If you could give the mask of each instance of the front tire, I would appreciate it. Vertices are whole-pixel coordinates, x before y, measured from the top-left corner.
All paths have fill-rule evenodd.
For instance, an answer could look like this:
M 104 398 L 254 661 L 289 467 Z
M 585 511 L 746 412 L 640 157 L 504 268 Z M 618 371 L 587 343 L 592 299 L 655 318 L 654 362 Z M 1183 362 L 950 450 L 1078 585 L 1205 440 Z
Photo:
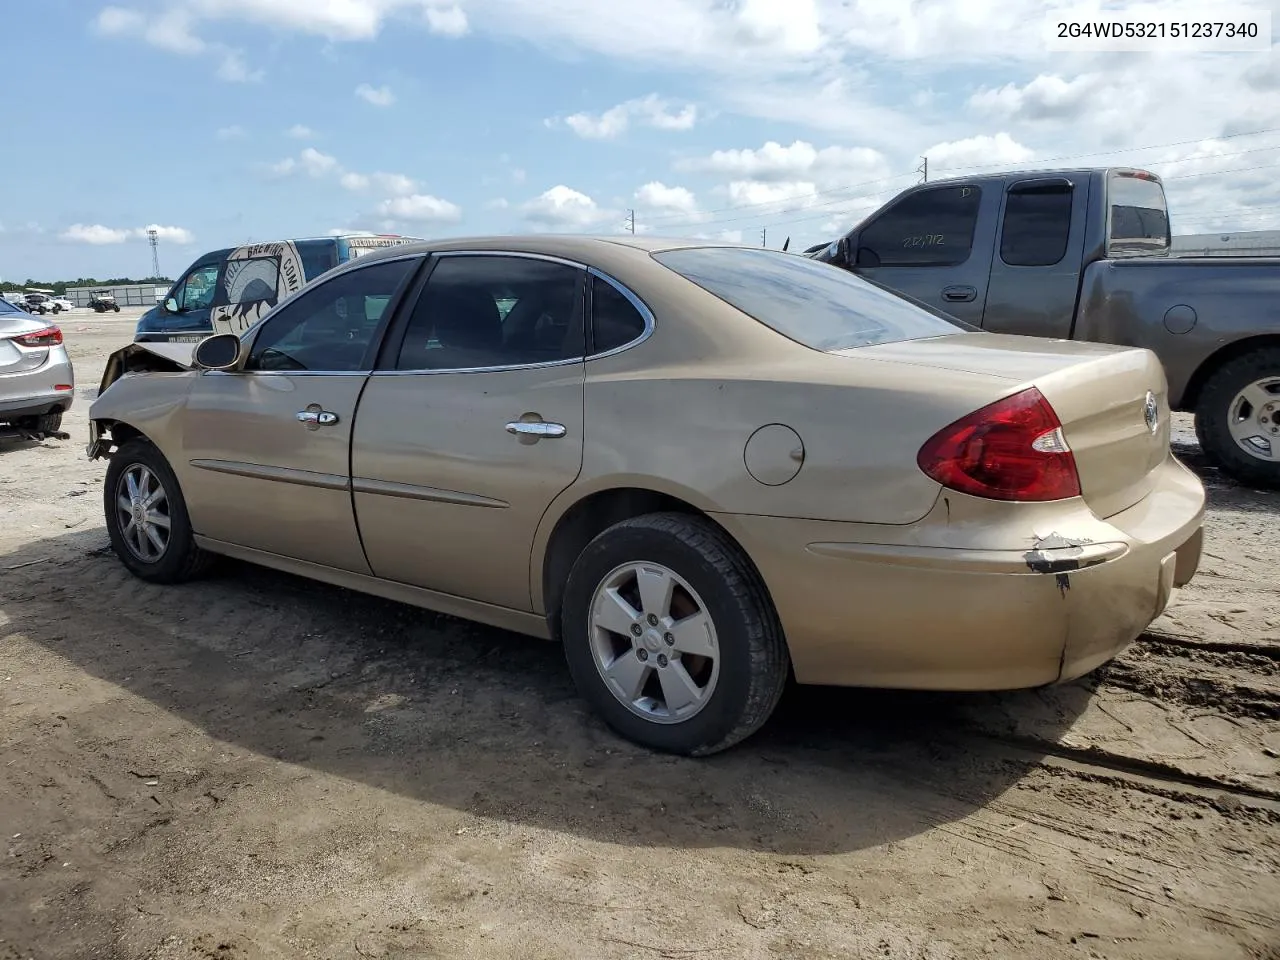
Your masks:
M 1213 463 L 1238 482 L 1257 487 L 1280 489 L 1280 347 L 1263 347 L 1228 361 L 1211 374 L 1201 390 L 1195 414 L 1196 433 L 1203 451 Z
M 181 583 L 199 576 L 208 566 L 212 557 L 196 545 L 185 503 L 175 475 L 165 459 L 154 445 L 140 437 L 122 444 L 111 457 L 104 484 L 104 509 L 107 528 L 113 549 L 121 561 L 135 576 L 152 583 L 171 584 Z
M 702 517 L 660 512 L 620 522 L 594 538 L 575 562 L 567 583 L 561 617 L 566 660 L 578 691 L 615 732 L 646 747 L 677 754 L 701 757 L 727 749 L 759 730 L 777 706 L 789 673 L 789 658 L 781 625 L 760 576 L 737 545 L 722 529 Z

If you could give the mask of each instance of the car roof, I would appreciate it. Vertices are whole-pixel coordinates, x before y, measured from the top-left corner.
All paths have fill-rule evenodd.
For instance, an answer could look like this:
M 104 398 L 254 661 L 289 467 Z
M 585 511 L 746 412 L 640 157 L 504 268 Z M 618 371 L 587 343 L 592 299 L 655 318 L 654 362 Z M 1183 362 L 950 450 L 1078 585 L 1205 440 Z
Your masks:
M 752 246 L 724 241 L 646 236 L 616 236 L 557 234 L 516 234 L 475 236 L 410 242 L 378 250 L 363 256 L 353 263 L 368 263 L 372 260 L 402 257 L 415 254 L 449 251 L 486 251 L 534 253 L 574 260 L 591 260 L 594 255 L 614 256 L 631 250 L 637 256 L 677 249 L 696 247 L 738 247 L 748 249 L 761 249 Z

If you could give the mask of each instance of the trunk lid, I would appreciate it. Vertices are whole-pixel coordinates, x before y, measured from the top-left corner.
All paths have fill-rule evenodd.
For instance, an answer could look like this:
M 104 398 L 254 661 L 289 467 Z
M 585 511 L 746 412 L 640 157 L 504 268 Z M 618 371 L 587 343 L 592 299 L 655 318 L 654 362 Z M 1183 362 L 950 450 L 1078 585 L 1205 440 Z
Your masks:
M 850 356 L 989 375 L 1009 382 L 1005 396 L 1030 386 L 1037 387 L 1056 412 L 1077 465 L 1082 495 L 1096 515 L 1105 519 L 1141 501 L 1153 488 L 1156 470 L 1170 455 L 1170 416 L 1165 375 L 1158 359 L 1149 350 L 1091 343 L 978 333 L 957 335 L 858 348 L 843 353 Z

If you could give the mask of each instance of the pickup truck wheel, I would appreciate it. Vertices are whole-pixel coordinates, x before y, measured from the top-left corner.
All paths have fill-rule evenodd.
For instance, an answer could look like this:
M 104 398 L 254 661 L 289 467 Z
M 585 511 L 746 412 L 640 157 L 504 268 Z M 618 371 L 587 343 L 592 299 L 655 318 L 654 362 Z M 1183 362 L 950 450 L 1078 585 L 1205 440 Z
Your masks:
M 650 749 L 700 757 L 721 751 L 748 737 L 765 723 L 777 705 L 788 676 L 789 659 L 781 626 L 760 577 L 728 535 L 707 520 L 682 514 L 660 513 L 629 519 L 610 527 L 591 541 L 574 564 L 567 583 L 562 612 L 562 633 L 569 669 L 579 692 L 615 732 Z
M 111 456 L 104 483 L 104 505 L 106 525 L 113 549 L 123 564 L 138 578 L 154 583 L 175 584 L 195 578 L 207 569 L 213 557 L 196 546 L 184 499 L 173 471 L 155 446 L 145 439 L 137 438 L 125 443 Z
M 1196 411 L 1196 432 L 1203 450 L 1212 462 L 1239 482 L 1264 488 L 1280 488 L 1280 347 L 1264 347 L 1229 361 L 1217 369 L 1203 385 Z

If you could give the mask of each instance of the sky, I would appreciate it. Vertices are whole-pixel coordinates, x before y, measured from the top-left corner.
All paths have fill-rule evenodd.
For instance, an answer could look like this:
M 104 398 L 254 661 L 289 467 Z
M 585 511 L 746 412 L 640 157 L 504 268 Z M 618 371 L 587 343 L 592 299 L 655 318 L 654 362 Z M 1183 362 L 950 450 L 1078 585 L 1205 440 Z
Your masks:
M 241 243 L 365 231 L 432 237 L 545 231 L 602 233 L 635 232 L 804 247 L 833 238 L 918 179 L 923 156 L 931 178 L 1034 166 L 1120 164 L 1146 167 L 1164 176 L 1175 233 L 1239 231 L 1280 227 L 1280 62 L 1275 52 L 1121 51 L 1053 48 L 1046 22 L 1124 9 L 1168 20 L 1222 16 L 1226 5 L 1170 0 L 1142 8 L 1101 0 L 123 0 L 13 0 L 7 11 L 0 106 L 10 136 L 0 158 L 0 280 L 150 275 L 147 227 L 158 229 L 161 271 L 174 277 L 204 251 Z M 1247 10 L 1268 11 L 1280 28 L 1280 0 L 1247 0 Z

